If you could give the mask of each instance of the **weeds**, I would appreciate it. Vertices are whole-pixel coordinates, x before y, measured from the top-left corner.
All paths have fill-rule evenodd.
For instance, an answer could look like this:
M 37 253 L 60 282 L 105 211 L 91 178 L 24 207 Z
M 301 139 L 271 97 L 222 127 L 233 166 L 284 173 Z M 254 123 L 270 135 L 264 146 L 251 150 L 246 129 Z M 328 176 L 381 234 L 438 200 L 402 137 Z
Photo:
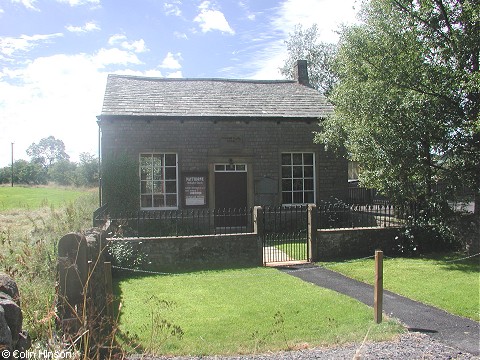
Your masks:
M 64 234 L 75 230 L 79 231 L 91 226 L 91 215 L 96 206 L 97 197 L 94 192 L 90 191 L 78 199 L 63 206 L 56 208 L 46 200 L 41 203 L 46 206 L 35 210 L 12 210 L 1 213 L 2 221 L 0 225 L 0 271 L 5 272 L 16 281 L 21 293 L 24 328 L 27 329 L 36 347 L 47 345 L 47 339 L 54 337 L 55 319 L 54 312 L 57 242 Z

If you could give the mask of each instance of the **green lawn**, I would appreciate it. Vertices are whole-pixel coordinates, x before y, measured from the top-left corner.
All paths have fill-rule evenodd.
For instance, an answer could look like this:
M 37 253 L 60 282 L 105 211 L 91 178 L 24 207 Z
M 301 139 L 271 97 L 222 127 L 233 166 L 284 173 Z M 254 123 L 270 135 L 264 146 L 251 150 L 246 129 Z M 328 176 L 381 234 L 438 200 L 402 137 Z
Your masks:
M 398 323 L 388 320 L 379 325 L 374 324 L 372 309 L 350 298 L 305 282 L 271 268 L 253 268 L 254 269 L 219 270 L 164 276 L 149 276 L 124 279 L 117 282 L 116 287 L 122 303 L 119 325 L 121 330 L 120 338 L 125 348 L 133 349 L 136 343 L 140 344 L 135 351 L 153 354 L 189 354 L 194 355 L 255 353 L 344 343 L 363 340 L 369 329 L 369 339 L 376 340 L 390 339 L 404 330 Z
M 451 313 L 479 321 L 480 302 L 479 297 L 480 283 L 480 264 L 479 257 L 458 261 L 451 261 L 463 257 L 460 255 L 451 254 L 447 255 L 439 255 L 417 259 L 403 258 L 392 259 L 388 258 L 384 259 L 384 288 L 391 291 L 430 305 L 443 309 Z M 374 284 L 374 259 L 334 264 L 328 263 L 320 263 L 319 265 L 327 266 L 331 270 L 337 271 L 345 275 L 370 284 Z
M 83 189 L 51 187 L 32 187 L 16 186 L 12 187 L 8 186 L 0 186 L 0 212 L 15 209 L 35 209 L 46 206 L 59 206 L 74 200 L 85 193 L 87 190 Z

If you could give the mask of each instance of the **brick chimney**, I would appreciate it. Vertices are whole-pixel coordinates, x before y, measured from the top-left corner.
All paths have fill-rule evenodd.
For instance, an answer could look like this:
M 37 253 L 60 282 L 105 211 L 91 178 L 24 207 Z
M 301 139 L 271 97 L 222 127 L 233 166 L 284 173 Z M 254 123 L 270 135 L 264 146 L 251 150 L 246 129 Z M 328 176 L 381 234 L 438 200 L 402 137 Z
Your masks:
M 294 78 L 299 84 L 307 86 L 310 86 L 308 73 L 307 66 L 307 60 L 297 60 L 297 62 L 294 71 Z

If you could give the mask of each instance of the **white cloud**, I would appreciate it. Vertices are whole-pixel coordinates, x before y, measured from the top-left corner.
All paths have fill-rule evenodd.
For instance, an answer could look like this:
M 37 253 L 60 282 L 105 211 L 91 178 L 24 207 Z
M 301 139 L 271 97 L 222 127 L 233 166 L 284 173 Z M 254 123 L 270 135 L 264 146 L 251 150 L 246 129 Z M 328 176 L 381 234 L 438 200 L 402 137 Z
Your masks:
M 88 22 L 83 26 L 66 26 L 66 29 L 71 32 L 76 33 L 85 33 L 98 30 L 101 30 L 99 26 L 94 22 Z
M 18 37 L 0 37 L 0 53 L 4 55 L 11 56 L 15 53 L 21 51 L 28 51 L 35 47 L 40 43 L 49 42 L 53 39 L 64 36 L 62 33 L 55 33 L 53 34 L 39 34 L 30 36 L 28 35 L 21 35 Z
M 178 53 L 174 54 L 170 52 L 168 52 L 166 56 L 163 60 L 159 67 L 162 68 L 170 69 L 174 70 L 181 69 L 182 65 L 181 67 L 180 61 L 183 60 L 181 56 L 181 53 Z
M 183 75 L 181 71 L 177 71 L 175 72 L 170 73 L 165 77 L 170 78 L 183 78 Z
M 108 43 L 113 46 L 118 45 L 124 49 L 126 50 L 133 51 L 136 53 L 142 53 L 148 51 L 148 48 L 147 48 L 144 40 L 143 39 L 132 41 L 128 41 L 127 37 L 125 35 L 121 34 L 116 34 L 114 35 L 113 35 L 109 38 Z
M 255 53 L 255 57 L 249 62 L 248 67 L 256 69 L 249 77 L 259 79 L 281 79 L 282 77 L 279 70 L 287 56 L 286 49 L 284 42 L 294 30 L 295 25 L 300 24 L 305 28 L 317 24 L 320 41 L 325 42 L 334 42 L 338 41 L 338 35 L 336 32 L 342 23 L 350 24 L 354 23 L 357 11 L 354 7 L 360 7 L 359 0 L 285 0 L 280 6 L 274 14 L 269 25 L 273 30 L 263 36 L 263 50 Z M 269 36 L 272 34 L 278 34 L 275 36 Z
M 182 5 L 181 1 L 177 0 L 172 0 L 172 1 L 164 3 L 164 10 L 166 15 L 177 16 L 181 16 L 182 14 L 180 7 L 180 5 Z
M 20 3 L 28 9 L 31 10 L 39 11 L 39 9 L 34 6 L 37 0 L 10 0 L 14 3 Z
M 236 33 L 231 27 L 226 19 L 224 14 L 221 11 L 214 9 L 209 1 L 203 1 L 199 7 L 200 13 L 194 18 L 194 22 L 198 22 L 201 29 L 203 33 L 210 31 L 216 30 L 233 35 Z
M 186 40 L 188 40 L 188 38 L 187 34 L 181 32 L 175 31 L 174 32 L 174 36 L 179 39 Z
M 122 50 L 115 48 L 110 49 L 100 49 L 97 53 L 94 58 L 94 62 L 98 68 L 103 68 L 109 65 L 123 65 L 134 64 L 138 65 L 142 63 L 136 55 L 128 51 Z
M 73 7 L 74 6 L 87 5 L 91 4 L 92 5 L 98 5 L 100 4 L 100 0 L 55 0 L 60 3 L 65 3 Z
M 118 49 L 102 49 L 93 54 L 66 55 L 62 54 L 34 59 L 21 68 L 10 69 L 5 67 L 0 70 L 0 119 L 6 119 L 0 122 L 0 167 L 8 166 L 10 159 L 10 143 L 15 142 L 15 159 L 29 159 L 25 152 L 30 144 L 51 135 L 64 141 L 68 153 L 73 161 L 77 161 L 81 152 L 97 153 L 98 129 L 95 117 L 101 113 L 107 75 L 106 66 L 109 72 L 154 77 L 161 77 L 162 73 L 158 70 L 134 71 L 131 66 L 141 63 L 134 54 Z M 123 66 L 128 70 L 120 70 Z

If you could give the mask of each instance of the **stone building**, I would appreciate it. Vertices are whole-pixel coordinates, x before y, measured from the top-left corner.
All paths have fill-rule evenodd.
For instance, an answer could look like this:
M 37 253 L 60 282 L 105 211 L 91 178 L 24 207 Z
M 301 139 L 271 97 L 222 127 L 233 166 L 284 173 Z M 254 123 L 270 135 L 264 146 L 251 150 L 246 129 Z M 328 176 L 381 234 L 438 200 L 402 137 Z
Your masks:
M 314 132 L 319 130 L 318 122 L 334 110 L 323 96 L 309 86 L 306 60 L 297 62 L 296 80 L 286 80 L 184 79 L 152 78 L 132 76 L 109 75 L 101 115 L 97 116 L 100 133 L 101 162 L 104 168 L 120 154 L 130 159 L 138 176 L 135 187 L 125 192 L 124 196 L 133 196 L 139 209 L 146 210 L 182 209 L 191 207 L 230 208 L 251 207 L 257 205 L 284 205 L 314 203 L 334 198 L 345 199 L 347 194 L 347 161 L 313 142 Z M 104 203 L 124 195 L 107 190 L 113 185 L 111 181 L 102 185 Z

